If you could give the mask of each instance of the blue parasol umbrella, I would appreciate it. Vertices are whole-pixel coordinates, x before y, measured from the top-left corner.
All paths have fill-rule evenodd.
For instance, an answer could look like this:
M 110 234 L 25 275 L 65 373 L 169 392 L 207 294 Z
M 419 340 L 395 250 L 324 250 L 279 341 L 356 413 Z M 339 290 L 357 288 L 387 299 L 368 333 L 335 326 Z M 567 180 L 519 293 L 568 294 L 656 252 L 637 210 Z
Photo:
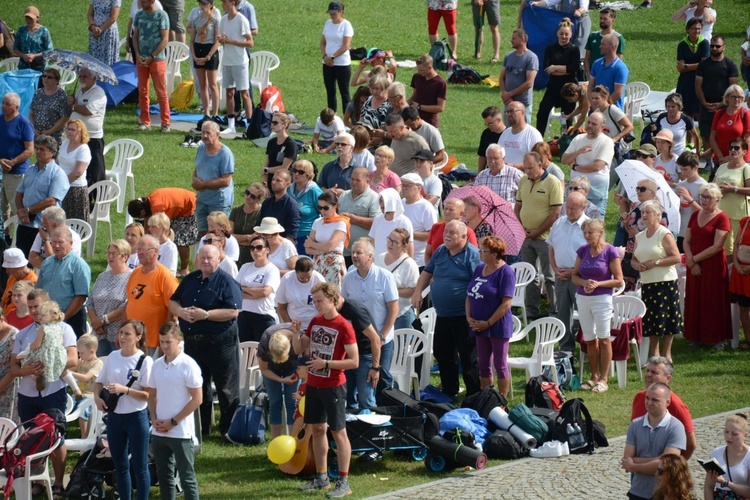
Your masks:
M 87 53 L 63 49 L 55 49 L 44 53 L 45 60 L 52 65 L 57 65 L 61 67 L 78 73 L 83 69 L 87 69 L 93 73 L 97 80 L 115 85 L 119 84 L 113 69 Z

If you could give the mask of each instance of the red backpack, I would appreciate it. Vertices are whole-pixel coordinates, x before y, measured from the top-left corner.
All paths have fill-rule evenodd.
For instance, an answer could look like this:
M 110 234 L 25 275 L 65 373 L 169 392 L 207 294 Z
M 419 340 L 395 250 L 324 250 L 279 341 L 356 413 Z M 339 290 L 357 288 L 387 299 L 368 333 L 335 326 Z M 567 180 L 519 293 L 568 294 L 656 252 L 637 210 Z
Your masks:
M 261 108 L 270 113 L 278 112 L 283 113 L 285 110 L 280 88 L 276 86 L 267 86 L 261 93 L 261 102 L 260 104 Z
M 0 449 L 0 468 L 6 471 L 7 481 L 5 486 L 4 495 L 5 500 L 9 499 L 14 478 L 24 475 L 27 457 L 49 449 L 57 442 L 61 435 L 54 419 L 45 413 L 40 413 L 33 419 L 21 424 L 8 436 Z M 22 432 L 14 443 L 9 443 L 17 432 Z M 29 424 L 33 424 L 33 427 L 23 430 Z M 37 464 L 32 461 L 32 466 Z

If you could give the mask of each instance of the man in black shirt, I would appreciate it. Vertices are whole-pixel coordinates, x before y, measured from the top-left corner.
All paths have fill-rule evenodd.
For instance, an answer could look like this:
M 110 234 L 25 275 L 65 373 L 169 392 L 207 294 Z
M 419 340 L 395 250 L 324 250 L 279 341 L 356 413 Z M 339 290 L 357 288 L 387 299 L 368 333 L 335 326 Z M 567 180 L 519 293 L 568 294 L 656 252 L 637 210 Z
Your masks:
M 487 148 L 492 144 L 497 144 L 500 136 L 506 127 L 503 121 L 502 112 L 497 106 L 489 106 L 482 113 L 482 117 L 486 126 L 481 135 L 479 146 L 477 151 L 478 159 L 478 171 L 484 170 L 487 164 L 486 153 Z

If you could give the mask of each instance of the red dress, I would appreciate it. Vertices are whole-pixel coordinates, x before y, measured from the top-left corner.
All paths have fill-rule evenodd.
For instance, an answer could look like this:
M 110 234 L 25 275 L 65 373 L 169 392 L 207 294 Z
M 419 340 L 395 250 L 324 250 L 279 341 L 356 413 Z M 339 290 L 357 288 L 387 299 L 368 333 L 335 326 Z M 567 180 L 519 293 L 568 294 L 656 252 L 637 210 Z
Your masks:
M 742 275 L 737 271 L 733 269 L 730 284 L 730 290 L 731 294 L 741 295 L 746 297 L 750 297 L 750 275 Z M 750 222 L 750 217 L 745 217 L 740 220 L 739 231 L 736 237 L 739 238 L 742 234 L 742 238 L 739 244 L 742 245 L 750 245 L 750 228 L 743 233 L 742 229 Z M 750 262 L 740 262 L 743 264 L 750 264 Z
M 726 255 L 723 246 L 718 254 L 699 262 L 702 275 L 696 278 L 688 268 L 687 273 L 684 319 L 684 336 L 688 341 L 703 343 L 717 343 L 732 338 L 732 326 L 730 310 L 729 281 Z M 691 216 L 688 226 L 691 232 L 691 249 L 694 256 L 713 245 L 716 230 L 731 231 L 729 217 L 722 211 L 702 227 L 698 223 L 698 215 L 701 211 L 696 211 Z

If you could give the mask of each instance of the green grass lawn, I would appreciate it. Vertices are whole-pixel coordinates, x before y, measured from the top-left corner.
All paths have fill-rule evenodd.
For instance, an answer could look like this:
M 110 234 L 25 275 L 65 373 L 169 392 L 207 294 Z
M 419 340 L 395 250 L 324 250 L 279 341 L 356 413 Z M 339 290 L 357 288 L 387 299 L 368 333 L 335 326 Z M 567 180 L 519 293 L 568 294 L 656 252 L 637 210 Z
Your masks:
M 311 125 L 326 103 L 318 46 L 326 12 L 327 1 L 298 0 L 281 4 L 271 0 L 254 0 L 260 26 L 255 50 L 268 50 L 280 55 L 281 65 L 270 77 L 282 90 L 286 109 Z M 743 383 L 750 374 L 747 353 L 688 349 L 685 342 L 678 340 L 673 351 L 677 367 L 674 386 L 696 418 L 750 405 L 750 398 Z M 204 442 L 204 451 L 196 460 L 201 492 L 205 498 L 286 498 L 300 495 L 295 491 L 301 480 L 288 479 L 266 459 L 264 447 L 235 447 L 221 444 L 217 436 Z M 675 56 L 677 43 L 684 37 L 683 25 L 669 22 L 670 15 L 685 3 L 681 0 L 657 0 L 649 11 L 619 11 L 615 28 L 627 38 L 625 60 L 630 69 L 630 81 L 646 81 L 654 90 L 667 91 L 676 86 Z M 398 60 L 414 59 L 429 49 L 426 32 L 426 13 L 423 1 L 400 2 L 389 0 L 375 3 L 362 0 L 346 1 L 346 16 L 354 25 L 353 47 L 379 47 L 392 50 Z M 143 196 L 159 186 L 190 187 L 195 150 L 178 147 L 183 135 L 176 132 L 165 136 L 157 132 L 135 133 L 136 105 L 122 105 L 108 111 L 105 126 L 105 142 L 128 136 L 142 142 L 146 154 L 134 164 L 137 196 Z M 476 168 L 476 144 L 484 127 L 480 112 L 487 106 L 499 104 L 498 90 L 481 85 L 449 86 L 446 111 L 441 118 L 442 132 L 448 152 L 470 168 Z M 402 461 L 388 454 L 388 460 L 364 466 L 353 464 L 351 483 L 356 497 L 365 497 L 436 479 L 421 463 Z M 42 23 L 49 27 L 56 47 L 87 50 L 86 12 L 88 0 L 37 0 Z M 633 395 L 642 387 L 631 361 L 627 389 L 618 391 L 615 383 L 610 391 L 602 395 L 586 394 L 586 403 L 594 417 L 606 423 L 608 437 L 624 434 L 627 427 Z M 719 18 L 713 33 L 726 36 L 727 55 L 737 63 L 747 21 L 748 5 L 746 0 L 724 0 L 715 3 Z M 490 64 L 491 42 L 486 29 L 483 62 L 468 59 L 473 51 L 473 28 L 468 0 L 459 2 L 459 53 L 461 62 L 473 66 L 482 74 L 498 74 L 501 66 Z M 236 158 L 235 190 L 238 203 L 247 183 L 259 180 L 265 152 L 248 141 L 228 142 Z M 502 54 L 510 50 L 509 39 L 515 24 L 518 0 L 501 2 Z M 96 255 L 90 262 L 95 275 L 105 268 L 104 250 L 110 234 L 100 229 Z M 11 27 L 22 26 L 23 6 L 5 2 L 2 15 Z M 516 396 L 511 403 L 523 402 L 522 372 L 514 371 Z M 113 214 L 113 238 L 122 237 L 124 215 Z M 126 0 L 119 22 L 121 37 L 125 32 L 130 0 Z M 531 352 L 531 343 L 512 346 L 512 356 Z M 412 71 L 400 69 L 396 78 L 408 85 Z M 610 238 L 616 218 L 613 207 L 607 217 Z M 314 154 L 306 155 L 321 167 L 328 158 Z M 534 92 L 537 107 L 543 92 Z M 594 12 L 592 25 L 597 26 L 598 15 Z M 187 64 L 183 64 L 183 75 L 189 75 Z M 197 4 L 187 1 L 187 11 Z M 704 443 L 713 448 L 719 443 Z

